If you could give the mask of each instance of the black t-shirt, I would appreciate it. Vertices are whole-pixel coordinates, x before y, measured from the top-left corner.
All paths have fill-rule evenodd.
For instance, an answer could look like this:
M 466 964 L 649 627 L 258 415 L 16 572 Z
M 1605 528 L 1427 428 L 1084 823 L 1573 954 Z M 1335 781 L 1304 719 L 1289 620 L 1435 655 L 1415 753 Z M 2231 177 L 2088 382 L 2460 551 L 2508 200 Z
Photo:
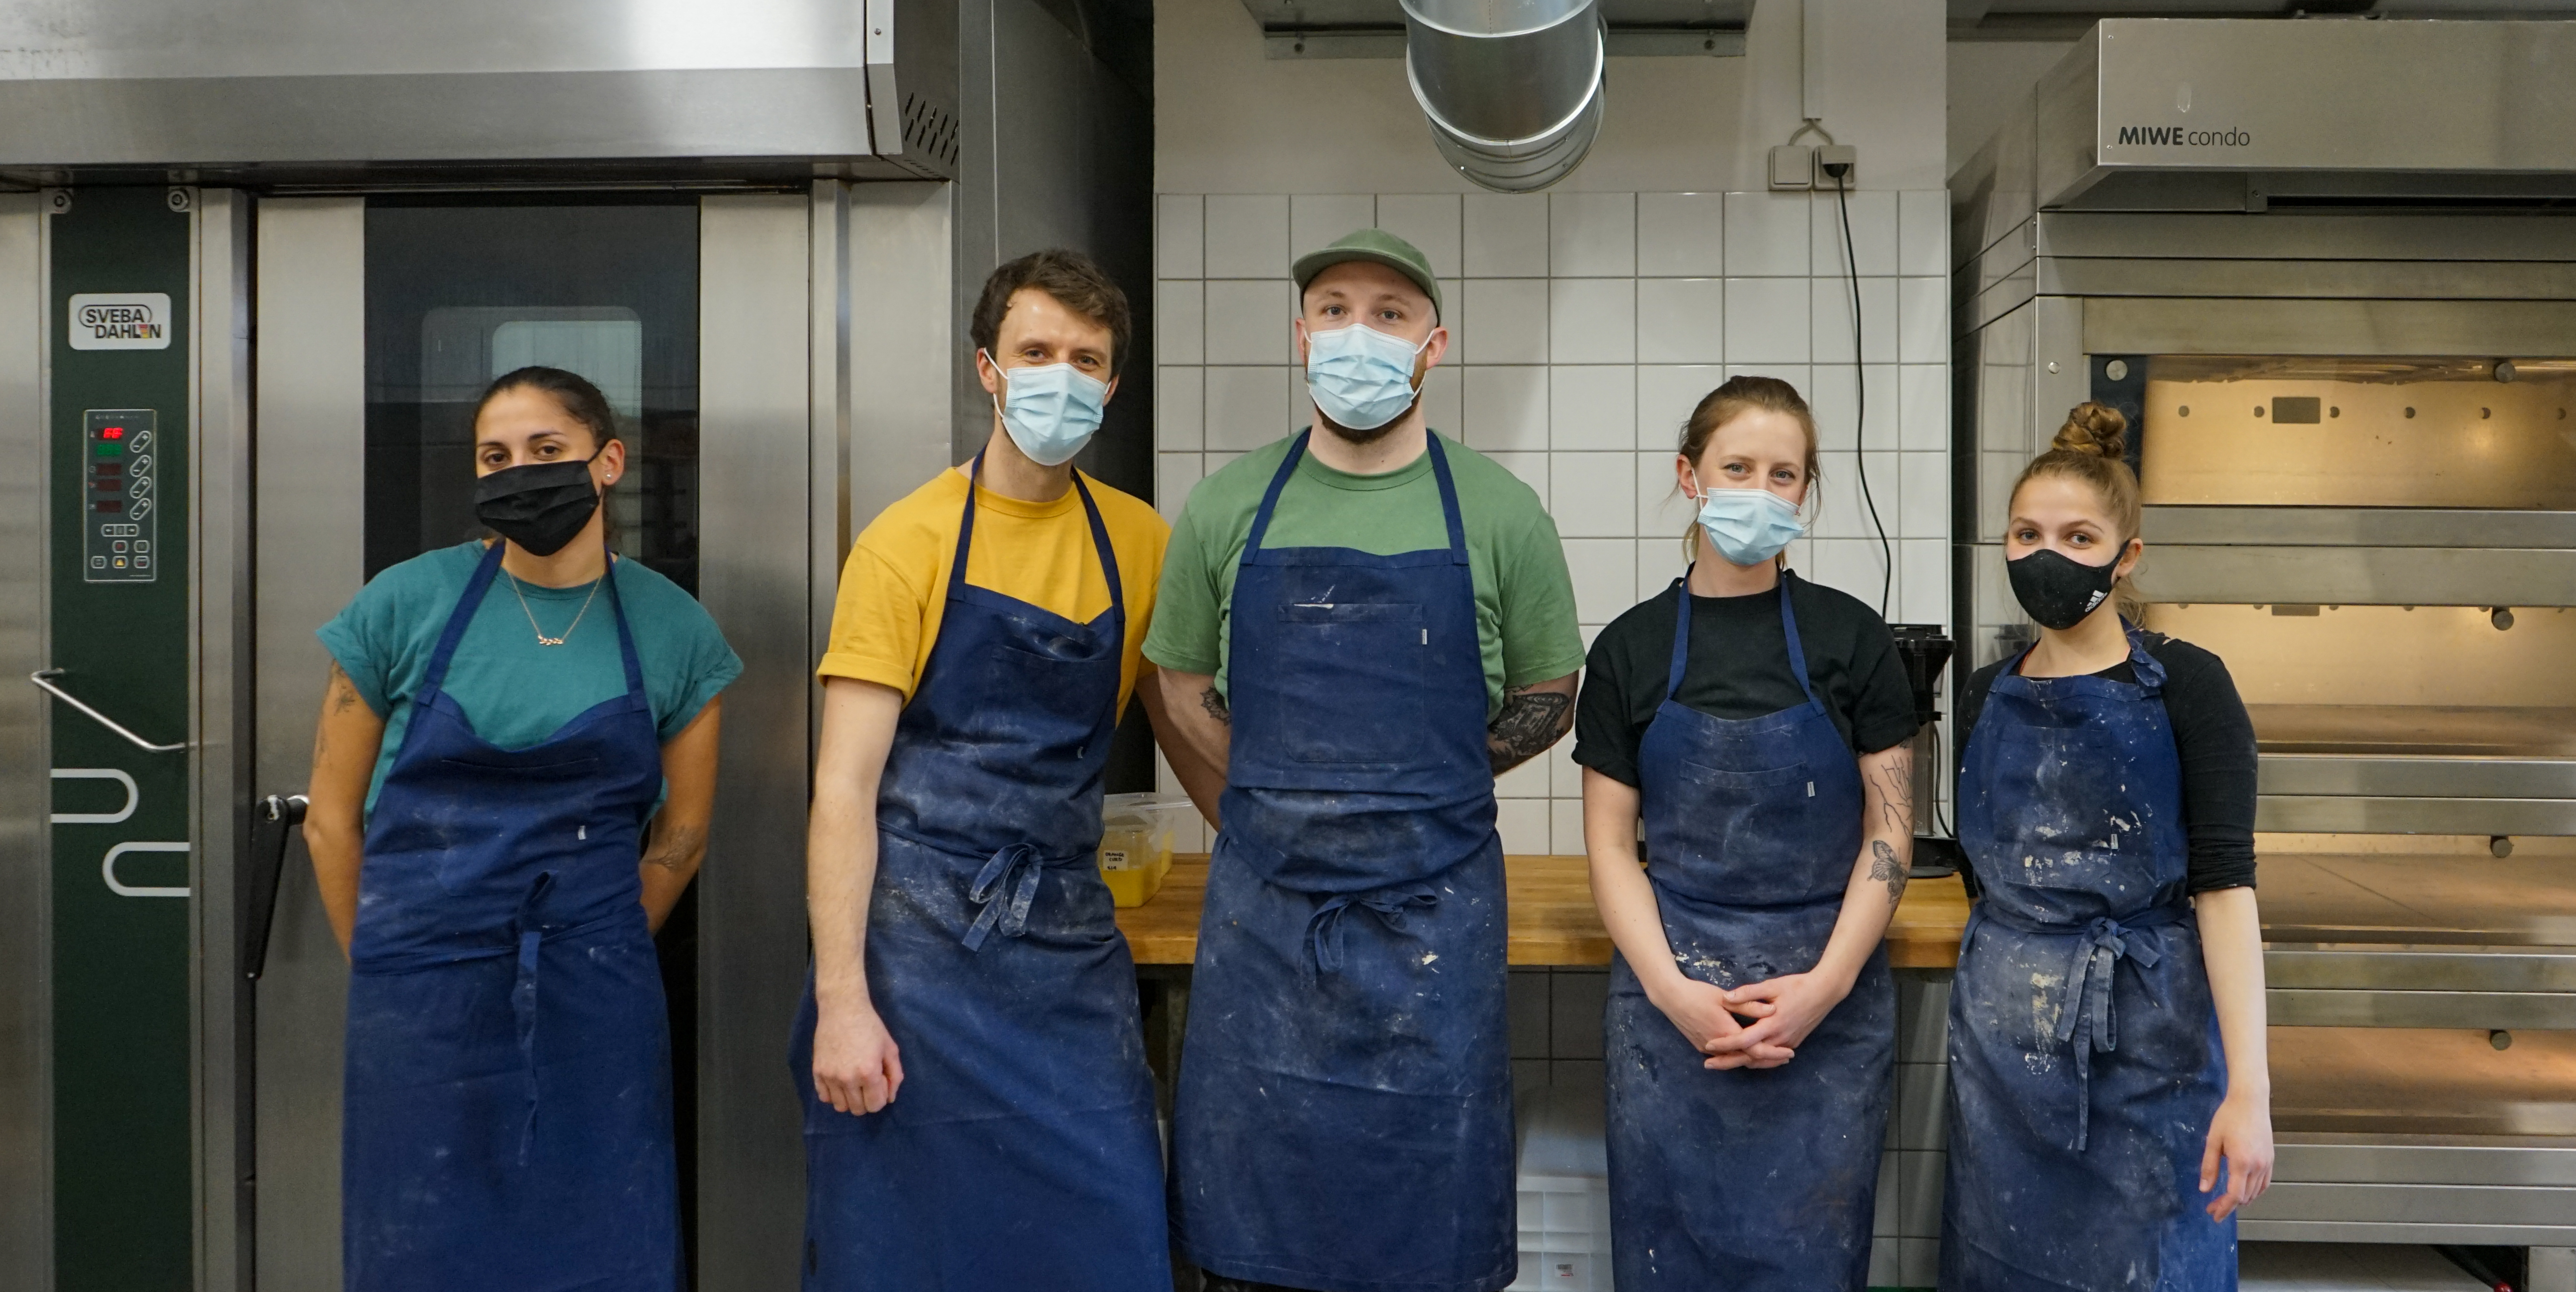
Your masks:
M 2254 885 L 2257 746 L 2250 717 L 2221 658 L 2201 647 L 2154 633 L 2146 633 L 2148 653 L 2166 667 L 2167 679 L 2162 693 L 2180 759 L 2184 820 L 2188 837 L 2187 890 L 2191 893 Z M 1960 748 L 1964 749 L 1994 680 L 2010 658 L 1976 670 L 1964 688 L 1958 706 Z M 2126 660 L 2094 676 L 2129 683 L 2137 682 L 2132 664 Z
M 1837 729 L 1856 753 L 1884 750 L 1910 739 L 1917 727 L 1910 687 L 1887 624 L 1864 603 L 1840 591 L 1801 580 L 1792 581 L 1792 600 L 1811 682 Z M 1640 784 L 1638 751 L 1646 729 L 1666 696 L 1677 600 L 1669 587 L 1602 628 L 1591 649 L 1577 708 L 1575 761 L 1631 786 Z M 1692 598 L 1691 640 L 1678 700 L 1688 707 L 1721 719 L 1756 719 L 1806 702 L 1789 662 L 1776 590 L 1745 596 Z

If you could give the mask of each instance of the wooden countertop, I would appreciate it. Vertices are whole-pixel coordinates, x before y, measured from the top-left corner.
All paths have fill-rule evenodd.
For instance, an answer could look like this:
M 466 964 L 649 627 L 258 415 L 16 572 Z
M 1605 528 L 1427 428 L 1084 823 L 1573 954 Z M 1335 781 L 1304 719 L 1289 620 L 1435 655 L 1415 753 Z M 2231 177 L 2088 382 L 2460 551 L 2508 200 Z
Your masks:
M 1613 945 L 1594 908 L 1584 856 L 1515 855 L 1506 858 L 1510 964 L 1519 965 L 1607 965 Z M 1144 906 L 1118 910 L 1117 920 L 1139 964 L 1187 964 L 1194 959 L 1209 862 L 1204 853 L 1177 856 L 1161 890 Z M 1902 968 L 1944 968 L 1954 966 L 1969 907 L 1960 879 L 1951 877 L 1917 879 L 1910 884 L 1890 926 L 1887 938 L 1891 966 Z

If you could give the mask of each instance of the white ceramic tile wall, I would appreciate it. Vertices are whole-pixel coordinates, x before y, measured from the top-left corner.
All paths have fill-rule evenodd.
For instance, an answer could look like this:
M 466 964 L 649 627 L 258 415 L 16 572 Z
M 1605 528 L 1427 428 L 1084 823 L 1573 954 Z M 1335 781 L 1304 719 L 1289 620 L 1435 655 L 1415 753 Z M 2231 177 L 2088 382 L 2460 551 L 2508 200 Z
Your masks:
M 1243 452 L 1294 431 L 1311 416 L 1293 354 L 1289 260 L 1372 220 L 1421 246 L 1441 275 L 1454 349 L 1425 385 L 1430 420 L 1525 479 L 1550 508 L 1563 539 L 1586 637 L 1639 599 L 1665 588 L 1684 563 L 1678 537 L 1692 510 L 1674 487 L 1672 445 L 1694 404 L 1727 377 L 1751 372 L 1789 379 L 1811 398 L 1826 453 L 1816 526 L 1790 553 L 1800 573 L 1876 603 L 1885 580 L 1890 620 L 1942 623 L 1948 619 L 1947 195 L 1940 190 L 1850 193 L 1850 257 L 1833 194 L 1713 193 L 1162 195 L 1157 203 L 1158 483 L 1162 511 L 1176 515 L 1189 487 Z M 1499 783 L 1505 844 L 1511 852 L 1580 852 L 1580 777 L 1567 742 Z M 1848 262 L 1859 265 L 1865 386 L 1854 391 Z M 1862 466 L 1894 559 L 1892 574 L 1859 486 Z

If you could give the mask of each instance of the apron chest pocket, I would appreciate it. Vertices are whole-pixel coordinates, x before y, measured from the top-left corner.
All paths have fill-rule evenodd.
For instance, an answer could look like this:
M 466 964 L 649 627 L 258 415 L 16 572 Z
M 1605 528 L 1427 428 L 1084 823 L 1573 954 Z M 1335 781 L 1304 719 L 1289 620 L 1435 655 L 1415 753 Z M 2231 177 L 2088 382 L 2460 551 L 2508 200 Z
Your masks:
M 1290 675 L 1312 671 L 1313 677 L 1282 677 L 1282 690 L 1305 701 L 1284 706 L 1277 718 L 1285 756 L 1302 763 L 1360 765 L 1409 762 L 1422 744 L 1429 654 L 1424 608 L 1418 603 L 1382 602 L 1318 603 L 1288 603 L 1277 607 L 1277 632 L 1300 643 L 1284 654 Z

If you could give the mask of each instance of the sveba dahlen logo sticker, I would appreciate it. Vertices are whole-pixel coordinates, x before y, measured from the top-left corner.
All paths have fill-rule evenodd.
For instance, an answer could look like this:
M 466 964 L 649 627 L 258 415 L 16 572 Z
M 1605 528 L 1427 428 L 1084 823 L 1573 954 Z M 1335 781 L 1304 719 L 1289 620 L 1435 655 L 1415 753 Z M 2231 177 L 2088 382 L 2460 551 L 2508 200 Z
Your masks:
M 171 299 L 164 293 L 92 293 L 72 295 L 69 303 L 68 336 L 73 350 L 156 350 L 168 348 Z

